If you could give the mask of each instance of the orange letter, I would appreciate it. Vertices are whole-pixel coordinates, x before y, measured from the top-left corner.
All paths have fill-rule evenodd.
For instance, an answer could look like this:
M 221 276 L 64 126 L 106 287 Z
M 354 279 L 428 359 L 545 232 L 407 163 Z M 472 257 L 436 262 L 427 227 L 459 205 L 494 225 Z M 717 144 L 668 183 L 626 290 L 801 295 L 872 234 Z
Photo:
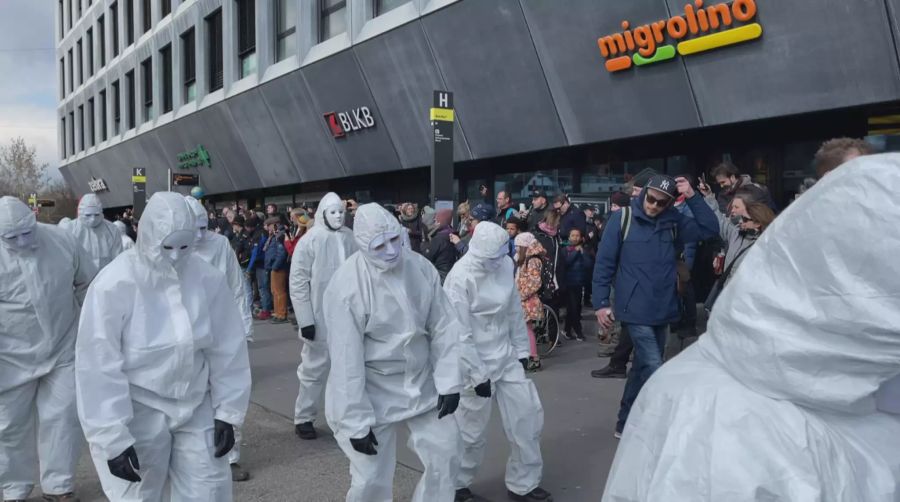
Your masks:
M 664 43 L 664 36 L 663 32 L 666 28 L 666 21 L 661 20 L 652 24 L 652 29 L 657 43 Z
M 720 19 L 723 26 L 731 26 L 733 21 L 732 22 L 731 12 L 727 5 L 728 4 L 717 4 L 706 8 L 706 10 L 711 28 L 716 29 L 720 27 Z
M 640 48 L 639 53 L 643 56 L 648 58 L 654 55 L 656 51 L 656 44 L 654 40 L 650 26 L 642 26 L 634 29 L 634 37 L 637 44 Z
M 633 38 L 632 33 L 629 29 L 630 25 L 628 21 L 623 21 L 621 25 L 624 31 L 624 35 L 627 48 L 632 52 L 635 48 L 635 43 Z
M 694 12 L 693 6 L 689 4 L 685 6 L 685 12 L 689 29 L 692 34 L 696 34 L 698 31 L 697 19 Z
M 732 7 L 734 18 L 740 21 L 749 21 L 756 15 L 757 7 L 754 0 L 735 0 Z
M 705 32 L 709 31 L 710 28 L 706 12 L 702 7 L 703 5 L 703 0 L 695 0 L 696 9 L 696 13 L 698 20 L 699 25 L 701 30 Z
M 667 25 L 667 30 L 670 37 L 677 40 L 686 36 L 688 28 L 687 23 L 682 16 L 675 16 L 668 20 Z
M 617 33 L 609 36 L 599 38 L 598 42 L 601 52 L 604 57 L 608 57 L 611 55 L 615 56 L 621 52 L 624 53 L 626 50 L 625 40 L 621 34 Z

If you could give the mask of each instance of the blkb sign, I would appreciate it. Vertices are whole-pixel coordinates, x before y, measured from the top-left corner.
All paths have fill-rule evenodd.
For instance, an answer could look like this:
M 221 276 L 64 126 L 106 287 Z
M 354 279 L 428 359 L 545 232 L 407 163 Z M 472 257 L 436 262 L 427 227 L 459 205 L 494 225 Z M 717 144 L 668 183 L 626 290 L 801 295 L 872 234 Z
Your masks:
M 333 136 L 337 138 L 345 137 L 348 132 L 355 132 L 364 129 L 370 128 L 375 126 L 375 120 L 370 110 L 366 105 L 346 112 L 330 112 L 323 115 Z

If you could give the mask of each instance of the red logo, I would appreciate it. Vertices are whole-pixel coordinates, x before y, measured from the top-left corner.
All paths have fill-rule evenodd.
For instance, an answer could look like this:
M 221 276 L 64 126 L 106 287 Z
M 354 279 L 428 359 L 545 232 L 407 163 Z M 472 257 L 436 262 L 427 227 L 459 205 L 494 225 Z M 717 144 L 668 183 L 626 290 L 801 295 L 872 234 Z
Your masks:
M 327 123 L 332 134 L 335 138 L 339 138 L 343 137 L 347 134 L 344 129 L 338 120 L 337 115 L 335 112 L 324 113 L 324 117 Z

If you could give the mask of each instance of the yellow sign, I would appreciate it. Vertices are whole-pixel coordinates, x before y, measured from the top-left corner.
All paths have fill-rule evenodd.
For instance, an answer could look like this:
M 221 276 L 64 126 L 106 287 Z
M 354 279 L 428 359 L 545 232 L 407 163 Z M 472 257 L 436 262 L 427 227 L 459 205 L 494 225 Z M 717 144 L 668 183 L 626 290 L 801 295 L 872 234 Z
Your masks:
M 437 121 L 454 122 L 454 110 L 446 108 L 430 108 L 430 121 Z
M 146 176 L 132 176 L 132 182 L 135 183 L 146 183 Z

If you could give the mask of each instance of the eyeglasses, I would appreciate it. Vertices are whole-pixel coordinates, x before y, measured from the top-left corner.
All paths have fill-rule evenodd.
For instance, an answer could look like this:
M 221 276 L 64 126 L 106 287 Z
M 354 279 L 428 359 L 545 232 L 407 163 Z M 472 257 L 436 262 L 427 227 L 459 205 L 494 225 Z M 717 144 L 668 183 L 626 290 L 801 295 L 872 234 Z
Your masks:
M 645 200 L 648 204 L 663 208 L 667 206 L 671 203 L 672 198 L 666 198 L 658 199 L 647 193 L 645 196 Z

